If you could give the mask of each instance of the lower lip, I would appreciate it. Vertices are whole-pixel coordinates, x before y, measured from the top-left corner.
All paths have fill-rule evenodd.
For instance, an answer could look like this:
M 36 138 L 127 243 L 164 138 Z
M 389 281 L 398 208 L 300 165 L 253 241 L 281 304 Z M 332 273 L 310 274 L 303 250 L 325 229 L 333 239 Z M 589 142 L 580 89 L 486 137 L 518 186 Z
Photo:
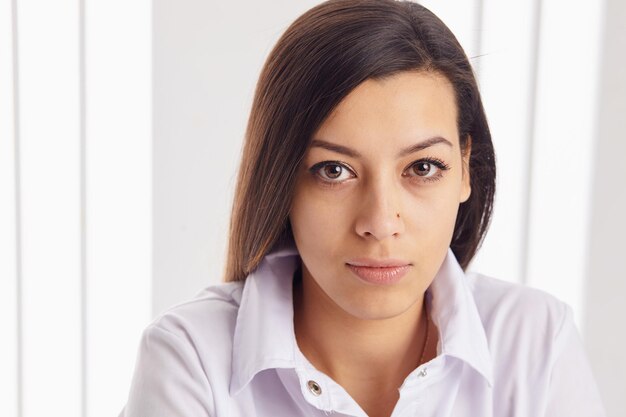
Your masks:
M 410 267 L 410 265 L 399 266 L 395 267 L 371 267 L 357 266 L 349 264 L 346 264 L 353 273 L 362 280 L 371 284 L 386 285 L 390 285 L 399 282 L 406 273 Z

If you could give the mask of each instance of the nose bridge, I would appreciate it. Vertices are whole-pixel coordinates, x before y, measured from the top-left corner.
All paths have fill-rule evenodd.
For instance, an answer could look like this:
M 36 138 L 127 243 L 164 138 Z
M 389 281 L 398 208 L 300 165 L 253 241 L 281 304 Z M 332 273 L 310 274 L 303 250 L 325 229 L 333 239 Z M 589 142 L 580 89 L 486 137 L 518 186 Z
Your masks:
M 382 212 L 393 210 L 396 205 L 396 186 L 393 181 L 389 179 L 387 175 L 379 175 L 375 177 L 372 177 L 369 186 L 368 194 L 371 195 L 373 207 Z
M 359 235 L 366 236 L 372 235 L 380 240 L 398 233 L 402 232 L 403 228 L 402 218 L 397 218 L 401 211 L 401 199 L 399 185 L 392 175 L 384 174 L 371 176 L 365 185 L 364 196 L 359 216 L 357 220 L 356 230 Z

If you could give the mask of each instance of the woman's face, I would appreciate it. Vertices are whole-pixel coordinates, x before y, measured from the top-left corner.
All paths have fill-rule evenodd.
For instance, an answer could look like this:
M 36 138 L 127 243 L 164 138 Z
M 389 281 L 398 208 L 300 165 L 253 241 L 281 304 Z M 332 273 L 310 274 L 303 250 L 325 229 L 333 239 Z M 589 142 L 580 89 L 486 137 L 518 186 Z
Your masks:
M 302 259 L 303 280 L 310 280 L 317 299 L 360 319 L 381 319 L 396 316 L 406 311 L 421 299 L 441 265 L 451 241 L 459 204 L 469 198 L 470 190 L 468 170 L 469 146 L 464 154 L 460 148 L 456 119 L 457 114 L 453 87 L 444 76 L 433 72 L 406 71 L 382 81 L 366 80 L 347 96 L 314 134 L 309 148 L 299 169 L 290 219 L 296 245 Z M 380 274 L 384 270 L 366 266 L 391 259 L 394 264 L 406 265 Z M 385 276 L 397 279 L 385 282 Z M 398 281 L 398 271 L 405 271 Z

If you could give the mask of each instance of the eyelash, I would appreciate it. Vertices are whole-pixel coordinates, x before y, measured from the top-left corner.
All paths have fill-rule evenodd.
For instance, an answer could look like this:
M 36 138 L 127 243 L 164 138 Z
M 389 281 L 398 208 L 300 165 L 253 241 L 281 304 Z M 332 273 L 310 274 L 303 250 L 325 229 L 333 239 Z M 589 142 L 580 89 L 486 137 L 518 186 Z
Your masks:
M 440 159 L 435 157 L 426 157 L 412 162 L 405 170 L 411 169 L 414 166 L 419 163 L 427 163 L 433 165 L 439 170 L 435 175 L 431 177 L 409 176 L 415 178 L 417 181 L 429 183 L 439 181 L 443 176 L 443 172 L 449 170 L 450 166 Z M 336 160 L 334 161 L 324 161 L 314 164 L 309 170 L 316 178 L 318 180 L 326 186 L 332 187 L 343 184 L 347 180 L 337 181 L 330 181 L 323 178 L 319 175 L 319 171 L 325 167 L 336 165 L 351 172 L 354 176 L 354 170 L 350 168 L 347 164 Z

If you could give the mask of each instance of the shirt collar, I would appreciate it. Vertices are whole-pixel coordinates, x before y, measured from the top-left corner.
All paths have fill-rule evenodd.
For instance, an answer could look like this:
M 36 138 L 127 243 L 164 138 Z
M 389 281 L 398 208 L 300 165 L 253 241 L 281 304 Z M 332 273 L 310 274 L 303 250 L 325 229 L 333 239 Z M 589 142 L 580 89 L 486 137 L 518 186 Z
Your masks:
M 267 254 L 259 265 L 245 280 L 236 322 L 233 341 L 232 374 L 230 389 L 231 395 L 235 395 L 262 370 L 274 368 L 295 368 L 299 366 L 298 352 L 293 323 L 293 274 L 300 262 L 298 251 L 292 243 Z M 439 330 L 441 354 L 455 357 L 466 362 L 486 379 L 489 385 L 493 385 L 493 370 L 485 332 L 467 278 L 452 252 L 449 248 L 446 258 L 427 292 L 431 310 L 430 315 Z
M 293 321 L 293 275 L 300 261 L 298 250 L 291 244 L 268 253 L 254 271 L 248 275 L 245 281 L 236 322 L 233 340 L 232 375 L 230 389 L 231 395 L 237 394 L 260 371 L 272 368 L 292 368 L 296 366 L 296 354 L 297 349 Z
M 441 267 L 427 292 L 431 305 L 430 314 L 439 331 L 441 354 L 455 357 L 462 360 L 468 364 L 484 377 L 490 387 L 493 387 L 493 366 L 485 331 L 472 291 L 471 282 L 459 264 L 452 250 L 448 248 L 448 252 Z

